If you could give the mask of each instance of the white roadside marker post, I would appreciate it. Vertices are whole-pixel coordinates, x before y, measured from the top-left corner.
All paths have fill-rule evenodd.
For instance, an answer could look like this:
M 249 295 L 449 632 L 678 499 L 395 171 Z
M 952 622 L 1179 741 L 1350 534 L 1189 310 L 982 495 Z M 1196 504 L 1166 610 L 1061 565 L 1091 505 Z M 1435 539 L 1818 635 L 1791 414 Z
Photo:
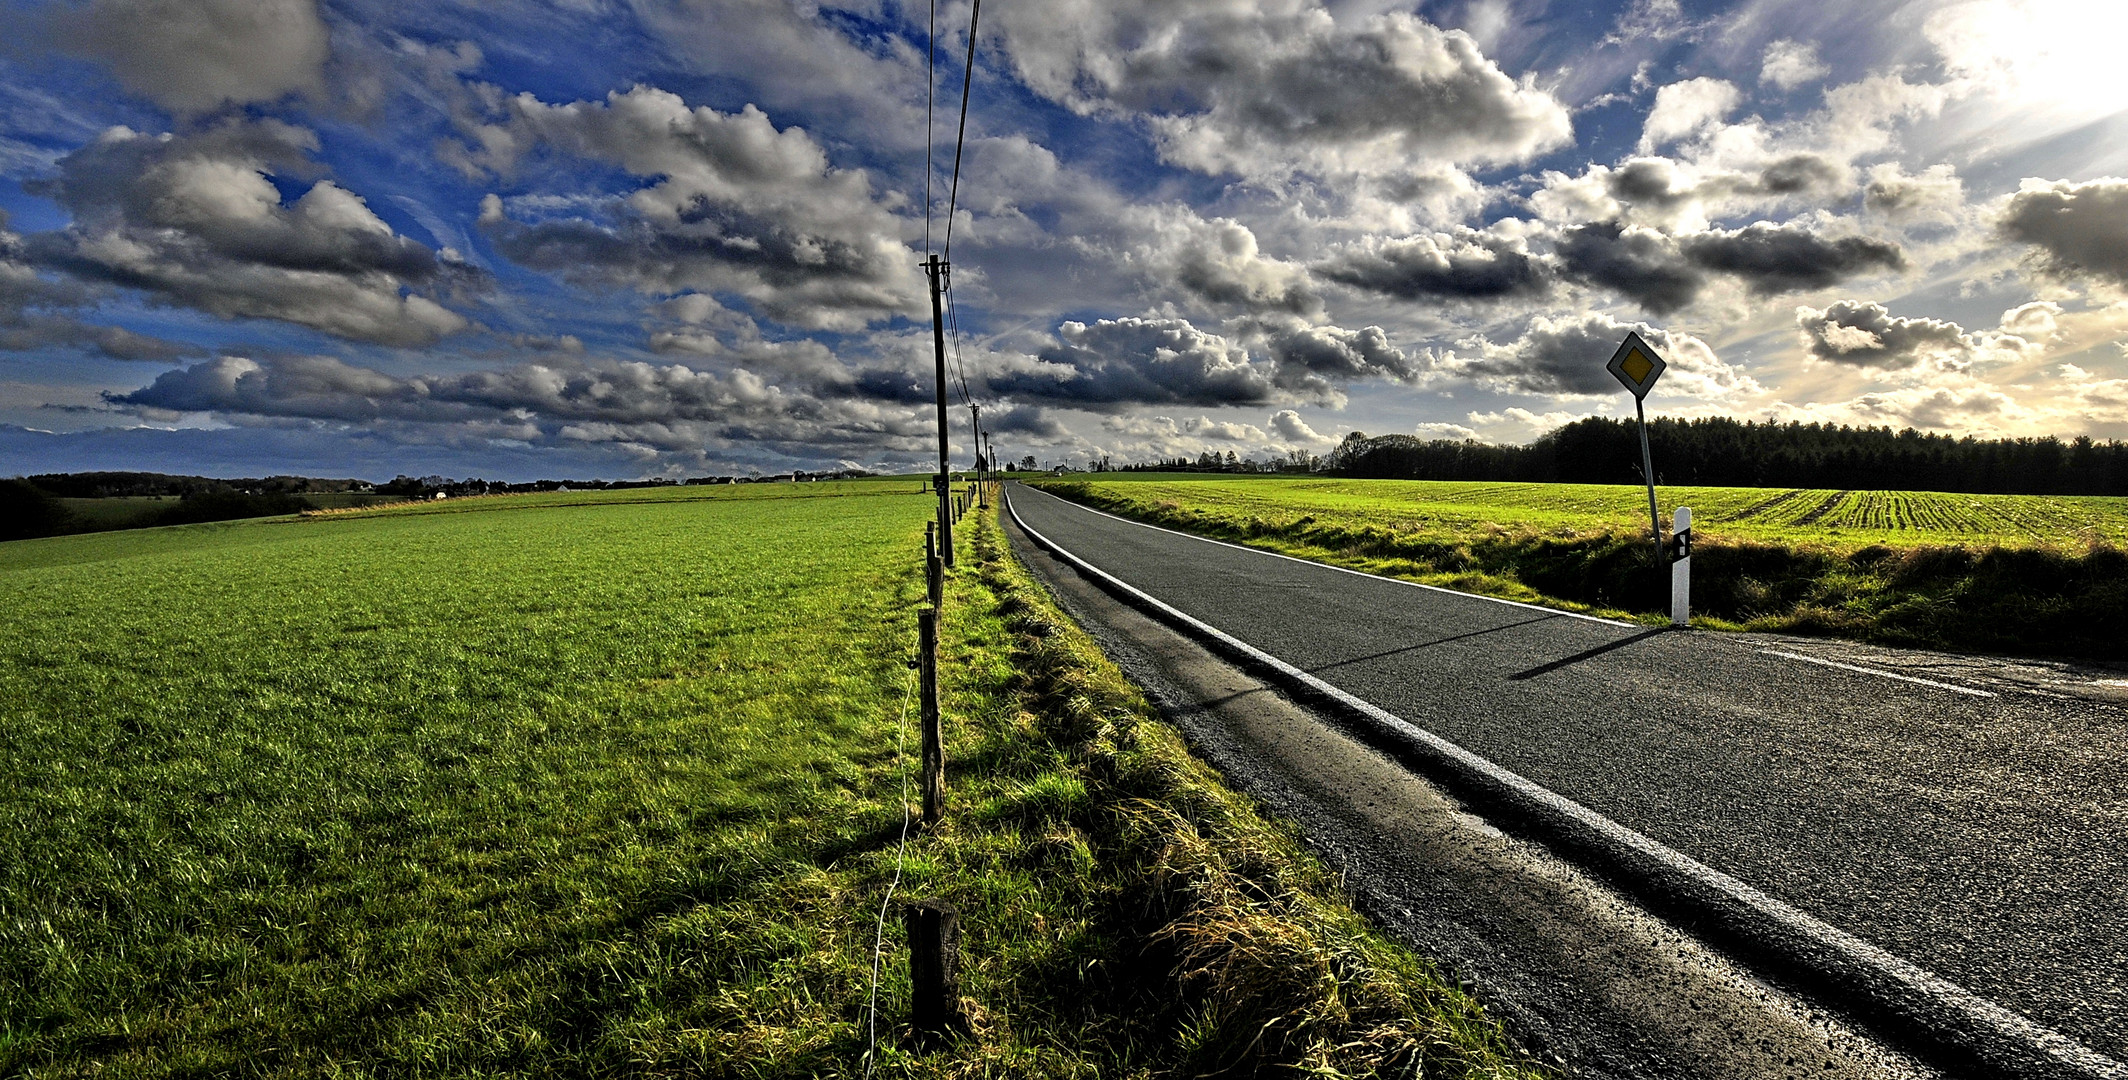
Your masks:
M 1692 529 L 1691 510 L 1687 507 L 1679 507 L 1675 513 L 1671 549 L 1671 622 L 1674 627 L 1689 627 L 1690 613 L 1689 591 Z

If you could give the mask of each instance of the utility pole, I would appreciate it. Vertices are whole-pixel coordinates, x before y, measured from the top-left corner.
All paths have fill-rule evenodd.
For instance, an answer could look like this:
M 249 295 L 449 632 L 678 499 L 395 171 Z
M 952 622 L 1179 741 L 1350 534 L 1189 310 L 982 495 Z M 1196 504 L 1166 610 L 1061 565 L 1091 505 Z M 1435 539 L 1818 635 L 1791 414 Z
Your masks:
M 977 498 L 979 505 L 983 499 L 983 486 L 986 464 L 983 455 L 983 448 L 981 439 L 980 406 L 971 402 L 971 429 L 973 433 Z
M 945 567 L 952 568 L 955 564 L 955 549 L 952 532 L 948 415 L 946 384 L 946 357 L 941 297 L 950 266 L 934 253 L 924 265 L 929 281 L 934 334 L 934 346 L 936 366 L 936 397 L 939 443 L 939 466 L 937 478 L 938 514 L 941 552 Z

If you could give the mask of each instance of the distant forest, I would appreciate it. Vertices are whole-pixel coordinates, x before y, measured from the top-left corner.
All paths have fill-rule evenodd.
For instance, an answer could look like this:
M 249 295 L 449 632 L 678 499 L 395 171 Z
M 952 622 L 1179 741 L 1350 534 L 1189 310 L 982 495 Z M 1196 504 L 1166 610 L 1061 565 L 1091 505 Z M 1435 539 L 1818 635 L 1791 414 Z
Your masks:
M 1675 485 L 1917 490 L 1976 493 L 2128 495 L 2128 442 L 2048 437 L 1986 440 L 1888 428 L 1708 419 L 1657 419 L 1648 425 L 1657 483 Z M 1392 435 L 1373 437 L 1354 432 L 1321 464 L 1325 472 L 1360 478 L 1609 483 L 1641 483 L 1640 453 L 1634 421 L 1589 418 L 1563 426 L 1524 446 L 1503 446 Z

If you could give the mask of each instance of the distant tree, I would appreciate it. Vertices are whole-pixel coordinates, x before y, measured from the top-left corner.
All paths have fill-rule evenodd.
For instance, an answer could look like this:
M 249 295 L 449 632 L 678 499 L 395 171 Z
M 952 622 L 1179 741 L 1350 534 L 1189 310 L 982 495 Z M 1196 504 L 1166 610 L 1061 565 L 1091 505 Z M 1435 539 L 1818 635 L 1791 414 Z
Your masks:
M 1028 454 L 1022 458 L 1019 467 L 1023 471 L 1034 471 L 1038 470 L 1038 462 L 1034 454 Z
M 55 535 L 77 530 L 81 523 L 56 498 L 38 486 L 22 480 L 0 480 L 0 540 L 11 540 Z

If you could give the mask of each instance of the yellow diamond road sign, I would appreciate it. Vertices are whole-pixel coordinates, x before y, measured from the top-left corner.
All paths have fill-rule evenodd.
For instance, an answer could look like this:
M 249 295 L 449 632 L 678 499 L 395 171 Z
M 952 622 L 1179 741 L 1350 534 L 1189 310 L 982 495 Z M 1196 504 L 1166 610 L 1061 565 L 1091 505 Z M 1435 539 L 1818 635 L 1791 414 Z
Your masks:
M 1636 332 L 1629 331 L 1623 343 L 1607 365 L 1607 369 L 1638 399 L 1644 398 L 1668 365 Z

